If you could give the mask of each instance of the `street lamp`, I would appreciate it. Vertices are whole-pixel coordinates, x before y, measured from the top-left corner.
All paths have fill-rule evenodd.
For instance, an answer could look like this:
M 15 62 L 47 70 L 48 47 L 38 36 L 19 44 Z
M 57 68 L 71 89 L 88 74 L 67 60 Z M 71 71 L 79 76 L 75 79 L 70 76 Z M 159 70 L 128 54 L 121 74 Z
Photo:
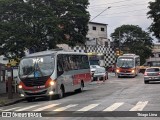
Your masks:
M 100 15 L 107 10 L 111 8 L 112 7 L 108 7 L 105 9 L 92 19 L 91 20 L 90 22 L 96 18 Z

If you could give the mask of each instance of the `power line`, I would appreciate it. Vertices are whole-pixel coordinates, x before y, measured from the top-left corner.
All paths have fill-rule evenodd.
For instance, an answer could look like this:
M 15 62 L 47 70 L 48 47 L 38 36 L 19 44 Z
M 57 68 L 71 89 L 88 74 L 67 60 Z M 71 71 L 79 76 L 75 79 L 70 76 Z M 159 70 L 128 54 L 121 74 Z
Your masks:
M 106 5 L 104 6 L 108 5 L 107 6 L 111 4 L 111 5 L 114 4 L 126 2 L 132 1 L 134 0 L 124 0 L 122 1 L 114 2 L 105 4 L 93 5 L 89 6 L 89 8 L 93 8 L 91 7 L 95 8 L 97 6 L 103 6 Z M 142 3 L 146 2 L 146 1 L 146 0 L 140 2 L 142 2 Z M 147 2 L 150 2 L 150 0 L 147 1 Z
M 120 7 L 123 8 L 131 7 L 131 6 L 135 7 L 135 5 L 137 6 L 146 5 L 148 5 L 143 3 L 144 4 L 135 4 L 137 3 L 133 4 L 127 4 L 116 6 L 112 6 L 112 9 L 116 9 Z M 98 9 L 98 8 L 97 7 L 97 9 Z M 95 10 L 95 9 L 94 8 L 94 10 Z
M 91 14 L 92 13 L 96 13 L 101 10 L 96 9 L 93 11 L 89 10 Z M 129 8 L 127 7 L 132 8 L 136 6 L 130 5 L 132 6 L 125 6 L 120 8 Z M 116 7 L 118 8 L 113 8 L 116 6 L 113 6 L 112 10 L 119 9 L 120 5 L 119 8 L 117 5 Z M 135 7 L 142 5 L 145 5 L 143 4 L 137 4 L 137 6 Z
M 125 12 L 113 13 L 111 13 L 111 15 L 118 14 L 127 13 L 140 11 L 145 10 L 147 9 L 141 9 L 139 10 L 129 11 Z M 100 16 L 105 16 L 109 14 L 102 15 L 98 14 L 100 15 L 94 17 L 94 18 Z M 92 20 L 93 20 L 93 19 L 92 18 Z
M 121 17 L 133 17 L 137 16 L 142 17 L 147 16 L 143 14 L 144 15 L 134 15 L 122 16 L 101 16 L 104 17 L 108 18 Z
M 111 13 L 109 13 L 113 15 L 114 14 L 116 14 L 127 13 L 140 11 L 144 10 L 148 10 L 146 9 L 138 9 L 140 10 L 136 10 L 123 12 Z M 99 16 L 104 16 L 109 14 L 105 14 L 106 15 L 101 15 Z
M 92 7 L 104 5 L 113 4 L 120 3 L 128 1 L 133 1 L 131 0 L 125 0 L 121 1 L 115 2 L 105 4 L 93 5 L 88 7 Z

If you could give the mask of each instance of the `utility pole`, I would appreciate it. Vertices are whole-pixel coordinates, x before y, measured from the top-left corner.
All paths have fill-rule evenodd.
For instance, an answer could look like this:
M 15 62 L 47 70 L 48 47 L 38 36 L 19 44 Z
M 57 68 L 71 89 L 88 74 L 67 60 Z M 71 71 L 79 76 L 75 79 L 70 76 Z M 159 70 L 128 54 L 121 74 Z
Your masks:
M 13 98 L 12 87 L 13 75 L 13 71 L 10 65 L 7 69 L 7 73 L 8 79 L 7 78 L 8 84 L 8 99 L 12 99 Z
M 121 39 L 120 30 L 119 32 L 119 54 L 121 50 Z

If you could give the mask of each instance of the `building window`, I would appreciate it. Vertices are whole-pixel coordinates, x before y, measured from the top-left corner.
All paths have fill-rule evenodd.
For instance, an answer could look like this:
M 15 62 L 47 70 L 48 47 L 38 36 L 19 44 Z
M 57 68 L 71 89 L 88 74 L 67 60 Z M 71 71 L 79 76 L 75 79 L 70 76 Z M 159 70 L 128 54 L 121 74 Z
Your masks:
M 87 36 L 86 40 L 88 41 L 89 39 Z
M 101 28 L 101 31 L 104 31 L 104 28 Z
M 160 54 L 157 55 L 160 57 Z
M 96 26 L 95 28 L 94 25 L 92 29 L 95 30 L 96 30 Z
M 156 56 L 153 54 L 150 56 L 153 58 Z

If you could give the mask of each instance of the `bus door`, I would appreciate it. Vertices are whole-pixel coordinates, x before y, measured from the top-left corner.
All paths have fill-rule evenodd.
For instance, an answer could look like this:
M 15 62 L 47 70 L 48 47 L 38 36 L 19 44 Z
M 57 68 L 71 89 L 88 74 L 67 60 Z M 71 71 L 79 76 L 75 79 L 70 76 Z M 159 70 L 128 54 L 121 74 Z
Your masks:
M 65 92 L 73 91 L 73 76 L 74 72 L 73 74 L 71 70 L 70 71 L 69 59 L 69 55 L 59 54 L 57 58 L 57 73 L 58 79 L 57 77 L 58 83 L 59 84 L 61 84 L 59 85 L 63 84 L 65 89 Z

